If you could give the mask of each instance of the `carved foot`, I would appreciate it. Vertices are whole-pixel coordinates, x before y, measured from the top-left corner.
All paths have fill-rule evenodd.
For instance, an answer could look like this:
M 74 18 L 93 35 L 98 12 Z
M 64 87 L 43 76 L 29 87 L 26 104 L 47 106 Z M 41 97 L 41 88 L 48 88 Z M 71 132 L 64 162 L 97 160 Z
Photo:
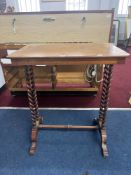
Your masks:
M 101 147 L 103 156 L 105 159 L 108 155 L 107 142 L 107 138 L 106 129 L 103 125 L 102 127 L 102 122 L 99 118 L 95 118 L 93 121 L 94 124 L 98 125 L 101 139 Z
M 38 130 L 35 126 L 33 129 L 32 127 L 31 140 L 31 146 L 29 150 L 29 154 L 31 155 L 35 155 L 34 154 L 36 150 L 37 136 Z
M 34 155 L 34 154 L 36 150 L 36 142 L 32 142 L 30 147 L 29 152 L 30 155 Z
M 101 128 L 100 130 L 101 138 L 101 143 L 102 153 L 105 158 L 108 156 L 107 142 L 107 138 L 106 129 L 105 128 Z

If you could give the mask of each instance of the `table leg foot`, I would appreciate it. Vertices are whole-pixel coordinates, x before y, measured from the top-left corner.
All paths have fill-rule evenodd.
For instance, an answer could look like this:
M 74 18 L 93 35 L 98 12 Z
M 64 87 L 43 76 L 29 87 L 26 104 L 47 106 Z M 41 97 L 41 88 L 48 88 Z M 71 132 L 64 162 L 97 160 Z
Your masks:
M 105 158 L 108 156 L 107 142 L 107 138 L 106 129 L 105 128 L 101 128 L 100 130 L 101 138 L 101 143 L 102 153 Z
M 36 128 L 32 128 L 31 139 L 31 147 L 30 145 L 29 153 L 30 155 L 34 155 L 34 154 L 36 150 L 37 139 L 38 129 Z
M 36 150 L 36 142 L 32 142 L 30 147 L 29 152 L 30 155 L 34 155 Z
M 101 139 L 101 148 L 103 157 L 106 158 L 108 155 L 107 141 L 107 139 L 106 128 L 101 126 L 101 123 L 98 118 L 96 118 L 93 120 L 93 124 L 98 125 L 99 129 L 99 131 Z

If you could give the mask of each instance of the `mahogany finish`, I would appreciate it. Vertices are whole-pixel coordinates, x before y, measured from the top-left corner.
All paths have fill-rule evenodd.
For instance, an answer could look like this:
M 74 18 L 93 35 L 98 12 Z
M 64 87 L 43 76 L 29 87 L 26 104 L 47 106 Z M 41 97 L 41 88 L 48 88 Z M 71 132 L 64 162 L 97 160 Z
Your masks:
M 39 64 L 54 65 L 68 65 L 89 64 L 111 64 L 124 63 L 125 59 L 128 55 L 126 52 L 118 48 L 112 44 L 106 43 L 99 44 L 97 43 L 50 43 L 46 44 L 34 44 L 28 45 L 22 48 L 16 52 L 9 55 L 8 58 L 11 58 L 12 62 L 12 64 L 17 65 L 35 65 Z
M 8 56 L 12 61 L 13 64 L 20 66 L 25 66 L 25 74 L 27 82 L 28 97 L 29 101 L 29 106 L 31 111 L 32 117 L 32 128 L 31 141 L 30 154 L 34 154 L 36 149 L 37 135 L 39 129 L 50 128 L 57 129 L 55 128 L 62 129 L 88 129 L 93 130 L 91 129 L 99 130 L 100 135 L 101 139 L 101 146 L 102 152 L 104 157 L 108 156 L 108 152 L 106 140 L 107 135 L 106 134 L 106 129 L 105 125 L 106 119 L 106 114 L 108 106 L 109 92 L 111 82 L 112 70 L 114 64 L 124 63 L 125 59 L 129 54 L 116 47 L 111 44 L 106 44 L 84 43 L 72 43 L 64 44 L 50 44 L 34 45 L 30 45 L 26 46 L 12 54 Z M 101 64 L 105 64 L 103 80 L 102 94 L 101 97 L 99 115 L 95 122 L 94 126 L 83 126 L 61 125 L 46 125 L 42 124 L 42 118 L 38 112 L 38 105 L 37 96 L 36 92 L 32 65 L 42 64 L 53 65 L 60 65 L 67 64 L 67 65 L 74 64 L 72 65 L 91 64 L 89 63 Z M 54 83 L 53 85 L 54 87 L 56 82 L 55 77 L 55 66 L 53 67 L 52 74 L 52 79 Z

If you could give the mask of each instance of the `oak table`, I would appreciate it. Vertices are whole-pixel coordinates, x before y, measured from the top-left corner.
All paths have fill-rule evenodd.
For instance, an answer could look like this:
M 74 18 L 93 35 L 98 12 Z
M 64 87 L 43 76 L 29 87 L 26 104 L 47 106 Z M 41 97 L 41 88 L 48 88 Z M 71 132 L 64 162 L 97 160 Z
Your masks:
M 36 148 L 37 136 L 39 129 L 49 128 L 70 129 L 78 129 L 83 130 L 87 129 L 92 130 L 99 130 L 101 138 L 101 144 L 102 152 L 104 157 L 108 156 L 108 152 L 106 140 L 107 140 L 106 129 L 105 122 L 106 124 L 106 115 L 108 106 L 109 92 L 112 74 L 113 64 L 123 64 L 126 58 L 129 54 L 113 45 L 108 43 L 103 44 L 95 43 L 48 43 L 46 44 L 32 44 L 25 46 L 19 50 L 12 54 L 8 55 L 8 58 L 11 58 L 12 65 L 19 66 L 25 66 L 25 74 L 27 86 L 28 93 L 28 97 L 29 105 L 32 117 L 32 126 L 31 141 L 31 145 L 29 153 L 34 155 Z M 38 103 L 35 85 L 34 78 L 33 70 L 33 66 L 40 65 L 54 66 L 61 65 L 82 65 L 84 64 L 104 64 L 103 82 L 101 96 L 99 114 L 98 118 L 95 119 L 95 123 L 92 124 L 94 125 L 88 126 L 64 125 L 47 125 L 43 124 L 43 120 L 38 111 Z

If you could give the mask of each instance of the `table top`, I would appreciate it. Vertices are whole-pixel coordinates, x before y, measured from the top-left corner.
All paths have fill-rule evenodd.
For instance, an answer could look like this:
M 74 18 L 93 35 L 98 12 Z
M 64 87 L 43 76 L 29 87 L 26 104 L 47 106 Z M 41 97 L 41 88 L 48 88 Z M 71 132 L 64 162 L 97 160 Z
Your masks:
M 68 64 L 67 60 L 68 61 L 72 62 L 83 61 L 83 64 L 88 63 L 89 60 L 91 64 L 92 63 L 100 63 L 105 64 L 101 62 L 103 60 L 110 61 L 108 62 L 114 64 L 118 62 L 122 62 L 125 58 L 129 56 L 129 54 L 121 49 L 117 47 L 112 44 L 108 43 L 101 44 L 97 43 L 48 43 L 46 44 L 32 44 L 25 46 L 17 51 L 7 56 L 12 59 L 12 62 L 14 58 L 15 59 L 15 63 L 24 60 L 27 64 L 27 62 L 33 65 L 33 64 L 42 63 L 47 63 L 52 61 L 52 64 L 54 64 L 54 60 L 56 65 L 63 61 L 67 62 L 63 64 Z M 111 62 L 114 60 L 116 62 Z
M 124 57 L 129 56 L 129 54 L 121 49 L 120 49 L 112 44 L 108 43 L 103 44 L 93 43 L 50 43 L 47 44 L 31 44 L 24 47 L 14 53 L 10 55 L 9 56 L 9 57 L 14 58 L 36 58 L 40 57 L 38 58 L 49 57 L 47 58 L 54 57 L 94 57 Z

